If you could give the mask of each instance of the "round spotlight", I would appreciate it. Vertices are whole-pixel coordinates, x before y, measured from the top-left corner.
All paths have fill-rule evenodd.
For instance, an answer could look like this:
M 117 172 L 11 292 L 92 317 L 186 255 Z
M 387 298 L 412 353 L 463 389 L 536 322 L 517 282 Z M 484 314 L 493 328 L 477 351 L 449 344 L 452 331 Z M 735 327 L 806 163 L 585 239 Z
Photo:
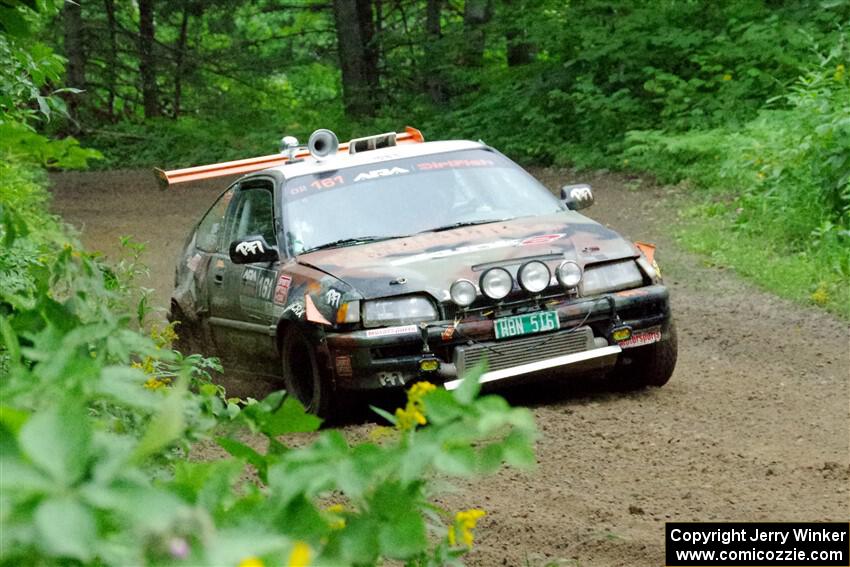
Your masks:
M 538 293 L 547 288 L 551 279 L 551 273 L 548 268 L 543 262 L 537 261 L 530 261 L 522 266 L 518 273 L 518 279 L 521 287 L 525 290 L 531 293 Z
M 563 261 L 557 269 L 557 277 L 562 286 L 566 288 L 575 288 L 580 282 L 582 278 L 582 270 L 577 263 L 570 261 Z
M 452 284 L 450 288 L 450 295 L 453 302 L 461 307 L 467 307 L 475 301 L 477 294 L 475 286 L 471 281 L 464 279 L 459 279 Z
M 502 268 L 491 268 L 483 273 L 480 280 L 480 287 L 483 293 L 488 297 L 495 300 L 501 300 L 509 294 L 513 287 L 513 280 L 509 272 Z

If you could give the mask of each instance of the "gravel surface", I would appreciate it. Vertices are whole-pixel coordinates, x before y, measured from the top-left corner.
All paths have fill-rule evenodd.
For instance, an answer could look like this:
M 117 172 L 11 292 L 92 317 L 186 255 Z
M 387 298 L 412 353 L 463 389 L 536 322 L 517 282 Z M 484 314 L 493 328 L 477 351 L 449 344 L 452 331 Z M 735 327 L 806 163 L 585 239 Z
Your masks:
M 670 234 L 675 232 L 679 198 L 674 190 L 608 174 L 574 174 L 566 170 L 538 169 L 534 173 L 552 188 L 568 182 L 591 182 L 598 202 L 587 214 L 633 239 L 658 243 L 657 257 L 669 286 L 679 333 L 679 362 L 673 378 L 665 388 L 626 393 L 609 391 L 604 382 L 550 383 L 507 395 L 510 402 L 532 407 L 542 434 L 537 446 L 538 468 L 526 474 L 507 469 L 488 479 L 457 483 L 458 491 L 440 500 L 451 509 L 478 507 L 486 510 L 469 563 L 482 566 L 506 565 L 663 566 L 664 521 L 848 521 L 850 510 L 850 334 L 847 323 L 812 308 L 798 306 L 761 291 L 726 270 L 707 266 L 700 258 L 682 251 Z M 118 236 L 131 235 L 148 244 L 144 259 L 151 268 L 150 280 L 141 284 L 155 289 L 155 304 L 166 306 L 173 281 L 173 264 L 189 228 L 227 185 L 222 180 L 181 186 L 160 193 L 148 171 L 53 174 L 54 210 L 79 229 L 86 246 L 114 259 L 119 253 Z M 371 424 L 357 424 L 344 427 L 354 439 L 365 435 Z

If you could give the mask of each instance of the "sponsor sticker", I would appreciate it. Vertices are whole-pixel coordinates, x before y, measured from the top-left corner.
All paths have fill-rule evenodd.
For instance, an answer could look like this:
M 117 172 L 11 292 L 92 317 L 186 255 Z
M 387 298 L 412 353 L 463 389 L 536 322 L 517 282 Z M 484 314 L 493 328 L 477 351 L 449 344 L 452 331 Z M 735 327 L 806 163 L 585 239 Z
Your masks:
M 654 343 L 660 341 L 662 337 L 661 328 L 662 327 L 658 326 L 643 330 L 634 331 L 631 338 L 618 343 L 620 347 L 624 349 L 642 346 Z
M 365 335 L 370 338 L 401 335 L 406 334 L 417 333 L 418 329 L 416 325 L 409 325 L 405 326 L 401 326 L 367 330 Z
M 298 318 L 304 317 L 305 311 L 305 307 L 304 303 L 296 301 L 288 306 L 283 310 L 283 314 L 291 312 Z
M 335 363 L 337 374 L 341 376 L 349 377 L 353 375 L 351 356 L 345 355 L 335 356 Z
M 325 300 L 328 305 L 335 308 L 339 308 L 341 296 L 341 293 L 335 289 L 331 288 L 326 292 L 325 296 Z
M 532 237 L 527 238 L 523 240 L 519 243 L 519 246 L 530 246 L 537 245 L 546 244 L 559 239 L 566 235 L 563 233 L 559 233 L 553 234 L 540 235 Z
M 616 291 L 616 295 L 623 297 L 640 297 L 649 295 L 649 292 L 644 289 L 640 288 L 636 288 L 634 289 L 625 290 L 617 292 Z
M 196 272 L 201 262 L 202 258 L 200 254 L 195 254 L 187 260 L 186 264 L 188 269 L 192 272 Z
M 291 284 L 291 277 L 281 273 L 278 278 L 274 292 L 274 303 L 279 304 L 285 304 L 288 298 L 288 295 Z

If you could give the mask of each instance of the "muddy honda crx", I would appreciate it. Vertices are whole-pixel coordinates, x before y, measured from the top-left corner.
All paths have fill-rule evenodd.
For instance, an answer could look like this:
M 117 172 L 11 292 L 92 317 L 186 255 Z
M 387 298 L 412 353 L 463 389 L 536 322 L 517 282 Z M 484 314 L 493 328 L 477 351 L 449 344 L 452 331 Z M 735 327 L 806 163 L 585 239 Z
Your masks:
M 416 129 L 339 143 L 327 129 L 314 133 L 306 149 L 287 137 L 281 154 L 160 173 L 165 184 L 247 172 L 218 198 L 190 235 L 178 263 L 170 319 L 179 321 L 182 346 L 220 355 L 226 364 L 278 380 L 312 412 L 327 415 L 354 392 L 398 388 L 423 379 L 455 389 L 468 369 L 486 362 L 482 383 L 517 383 L 539 377 L 562 381 L 587 372 L 612 371 L 634 385 L 662 386 L 670 379 L 676 360 L 677 347 L 668 298 L 649 245 L 634 244 L 576 211 L 594 203 L 590 186 L 564 186 L 560 200 L 510 159 L 482 143 L 467 141 L 424 142 Z

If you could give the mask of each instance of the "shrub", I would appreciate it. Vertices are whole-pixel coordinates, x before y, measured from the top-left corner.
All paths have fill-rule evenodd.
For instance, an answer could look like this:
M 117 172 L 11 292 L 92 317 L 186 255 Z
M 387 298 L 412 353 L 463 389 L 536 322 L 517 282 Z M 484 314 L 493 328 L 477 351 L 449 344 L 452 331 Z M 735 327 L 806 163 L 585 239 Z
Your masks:
M 712 202 L 699 210 L 739 235 L 763 240 L 772 255 L 794 256 L 807 267 L 794 270 L 798 292 L 818 294 L 814 302 L 847 314 L 845 285 L 850 276 L 850 107 L 850 83 L 845 70 L 850 57 L 843 43 L 822 61 L 820 66 L 800 77 L 788 94 L 773 102 L 782 104 L 763 110 L 740 128 L 726 127 L 678 134 L 655 130 L 630 132 L 627 138 L 628 147 L 623 155 L 629 168 L 653 172 L 665 183 L 690 179 L 697 188 L 711 196 Z M 760 244 L 755 247 L 764 253 L 764 246 Z

